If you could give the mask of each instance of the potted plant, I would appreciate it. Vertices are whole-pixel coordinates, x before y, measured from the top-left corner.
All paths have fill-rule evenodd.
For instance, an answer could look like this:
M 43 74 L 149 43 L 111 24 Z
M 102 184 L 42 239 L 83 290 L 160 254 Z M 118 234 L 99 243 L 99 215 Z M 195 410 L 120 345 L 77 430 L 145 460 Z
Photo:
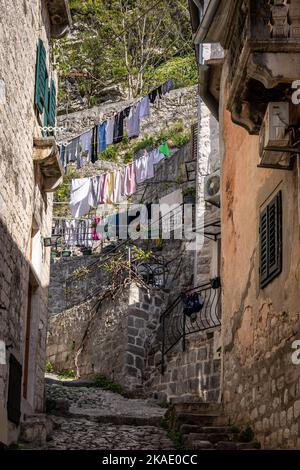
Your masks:
M 191 187 L 190 187 L 183 191 L 183 200 L 184 204 L 195 204 L 196 200 L 196 189 Z

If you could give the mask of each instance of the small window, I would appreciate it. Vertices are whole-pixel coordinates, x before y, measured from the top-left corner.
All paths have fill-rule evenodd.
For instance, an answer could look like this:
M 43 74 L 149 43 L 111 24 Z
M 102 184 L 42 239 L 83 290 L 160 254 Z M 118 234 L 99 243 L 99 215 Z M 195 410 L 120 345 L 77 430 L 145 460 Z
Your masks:
M 282 269 L 282 194 L 280 190 L 277 195 L 273 199 L 262 211 L 260 215 L 260 287 L 263 288 L 267 286 L 273 279 L 281 273 Z

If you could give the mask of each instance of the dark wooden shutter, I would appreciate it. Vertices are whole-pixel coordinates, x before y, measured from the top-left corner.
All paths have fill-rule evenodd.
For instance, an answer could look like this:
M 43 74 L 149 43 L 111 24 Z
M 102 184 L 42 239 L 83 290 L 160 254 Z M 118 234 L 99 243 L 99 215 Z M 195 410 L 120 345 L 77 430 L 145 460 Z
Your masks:
M 45 94 L 46 90 L 45 83 L 48 76 L 47 68 L 46 63 L 46 51 L 42 40 L 39 40 L 37 50 L 36 76 L 35 91 L 35 103 L 39 112 L 43 113 L 45 102 Z
M 51 80 L 50 90 L 49 99 L 49 117 L 48 122 L 50 126 L 54 127 L 56 122 L 56 89 L 55 85 L 54 80 Z
M 192 158 L 193 160 L 197 160 L 198 154 L 198 123 L 196 123 L 191 126 L 192 138 Z
M 8 419 L 15 424 L 19 425 L 20 421 L 21 411 L 21 398 L 22 376 L 22 366 L 11 353 L 9 361 L 9 374 L 8 397 L 7 407 L 8 415 Z
M 281 190 L 261 213 L 260 218 L 260 285 L 262 289 L 281 272 L 282 268 L 282 197 Z

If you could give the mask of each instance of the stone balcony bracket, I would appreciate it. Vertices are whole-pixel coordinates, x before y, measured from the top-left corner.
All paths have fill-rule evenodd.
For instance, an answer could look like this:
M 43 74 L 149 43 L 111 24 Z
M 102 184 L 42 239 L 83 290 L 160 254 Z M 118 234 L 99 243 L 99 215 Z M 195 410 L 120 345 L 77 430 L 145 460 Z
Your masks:
M 39 165 L 40 171 L 43 179 L 43 183 L 42 188 L 44 192 L 54 192 L 58 187 L 61 183 L 63 179 L 64 171 L 60 161 L 60 157 L 58 148 L 55 141 L 54 137 L 42 137 L 38 138 L 34 138 L 33 159 L 35 165 Z

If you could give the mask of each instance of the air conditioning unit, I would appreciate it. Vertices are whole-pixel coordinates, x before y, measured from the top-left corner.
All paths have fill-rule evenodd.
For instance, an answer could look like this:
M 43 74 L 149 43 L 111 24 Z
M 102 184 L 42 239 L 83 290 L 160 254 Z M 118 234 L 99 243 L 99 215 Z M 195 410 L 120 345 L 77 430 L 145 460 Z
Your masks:
M 287 160 L 289 160 L 289 153 L 280 150 L 280 147 L 290 147 L 290 135 L 288 128 L 291 123 L 290 114 L 290 106 L 289 102 L 269 102 L 260 133 L 260 161 L 261 166 L 268 165 L 275 165 L 286 164 Z
M 209 203 L 218 207 L 220 207 L 220 170 L 218 170 L 213 173 L 209 175 L 205 178 L 204 189 L 204 195 L 205 201 Z

